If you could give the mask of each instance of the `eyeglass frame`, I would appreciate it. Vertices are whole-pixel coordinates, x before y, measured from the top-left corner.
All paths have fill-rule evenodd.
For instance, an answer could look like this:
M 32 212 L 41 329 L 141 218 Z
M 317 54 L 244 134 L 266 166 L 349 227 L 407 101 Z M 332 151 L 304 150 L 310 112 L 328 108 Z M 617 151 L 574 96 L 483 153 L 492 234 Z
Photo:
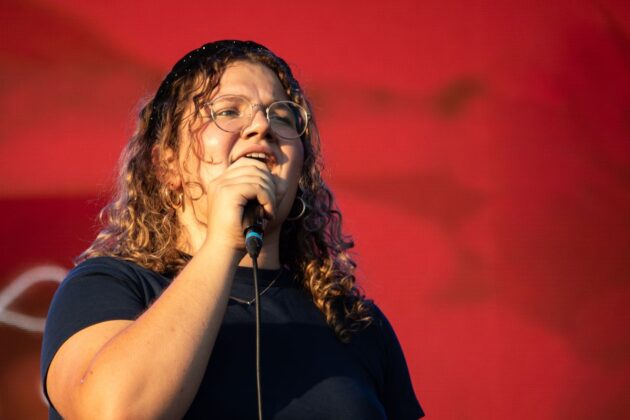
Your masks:
M 307 108 L 291 100 L 287 100 L 275 101 L 267 105 L 260 103 L 252 103 L 247 97 L 239 95 L 231 95 L 222 95 L 213 99 L 212 101 L 208 102 L 203 106 L 209 110 L 210 116 L 218 128 L 225 132 L 232 132 L 230 133 L 242 132 L 245 128 L 250 126 L 253 123 L 257 108 L 263 110 L 266 119 L 272 132 L 282 138 L 290 140 L 301 138 L 306 132 L 308 128 L 308 125 L 311 119 L 311 114 Z M 250 121 L 237 131 L 230 131 L 225 129 L 218 124 L 216 118 L 215 113 L 212 106 L 218 99 L 233 97 L 242 99 L 249 103 L 252 111 Z M 278 103 L 288 103 L 293 105 L 304 111 L 305 118 L 304 125 L 304 129 L 295 137 L 286 137 L 282 136 L 272 129 L 272 124 L 269 115 L 269 108 Z

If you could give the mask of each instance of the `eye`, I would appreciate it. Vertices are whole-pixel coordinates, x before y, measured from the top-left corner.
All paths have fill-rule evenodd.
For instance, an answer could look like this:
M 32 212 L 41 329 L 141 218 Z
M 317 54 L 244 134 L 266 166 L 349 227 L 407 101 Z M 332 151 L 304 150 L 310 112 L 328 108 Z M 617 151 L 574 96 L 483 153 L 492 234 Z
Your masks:
M 215 109 L 213 112 L 215 116 L 215 117 L 224 118 L 238 118 L 240 115 L 239 109 L 231 107 L 233 108 L 225 108 Z
M 294 127 L 295 125 L 294 119 L 289 116 L 281 116 L 275 115 L 277 116 L 272 116 L 271 118 L 275 123 L 282 124 Z
M 228 120 L 242 117 L 247 111 L 248 107 L 248 103 L 242 98 L 234 96 L 228 96 L 217 99 L 211 104 L 211 108 L 213 117 Z
M 296 119 L 295 115 L 290 108 L 281 104 L 274 104 L 277 105 L 270 109 L 269 115 L 269 119 L 275 123 L 286 125 L 293 127 L 295 127 L 296 123 Z

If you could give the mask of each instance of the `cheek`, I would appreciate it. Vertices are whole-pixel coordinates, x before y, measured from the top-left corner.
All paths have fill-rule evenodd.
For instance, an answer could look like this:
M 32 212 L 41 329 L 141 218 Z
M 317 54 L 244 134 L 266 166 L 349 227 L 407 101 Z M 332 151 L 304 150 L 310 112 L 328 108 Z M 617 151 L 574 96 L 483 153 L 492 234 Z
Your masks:
M 209 163 L 220 163 L 226 154 L 226 150 L 225 143 L 220 141 L 215 137 L 211 137 L 202 141 L 202 147 L 201 149 L 203 161 Z
M 301 142 L 295 153 L 293 160 L 294 163 L 293 168 L 295 180 L 296 185 L 302 173 L 304 162 L 304 149 Z
M 221 139 L 214 136 L 205 136 L 189 142 L 187 148 L 180 157 L 180 165 L 186 187 L 190 198 L 194 201 L 198 201 L 201 197 L 206 195 L 206 189 L 209 183 L 223 173 L 228 166 L 229 158 L 229 151 L 230 139 Z
M 286 176 L 287 186 L 287 191 L 290 196 L 289 201 L 293 201 L 295 191 L 297 190 L 300 177 L 302 173 L 303 167 L 304 153 L 301 145 L 298 147 L 294 148 L 287 153 L 290 162 Z
M 208 128 L 201 137 L 199 151 L 198 149 L 199 161 L 197 171 L 200 181 L 204 186 L 223 173 L 229 165 L 229 161 L 230 153 L 237 139 L 234 136 L 224 132 L 216 133 L 212 129 Z
M 303 167 L 304 157 L 304 148 L 301 142 L 296 145 L 292 146 L 290 150 L 288 150 L 287 155 L 289 156 L 289 160 L 291 164 L 290 167 L 290 172 L 295 175 L 296 174 L 298 178 L 301 173 Z
M 200 156 L 205 163 L 211 163 L 217 165 L 223 164 L 225 168 L 229 163 L 229 155 L 231 150 L 238 139 L 238 136 L 231 133 L 227 133 L 217 128 L 213 125 L 208 125 L 203 131 L 200 138 Z

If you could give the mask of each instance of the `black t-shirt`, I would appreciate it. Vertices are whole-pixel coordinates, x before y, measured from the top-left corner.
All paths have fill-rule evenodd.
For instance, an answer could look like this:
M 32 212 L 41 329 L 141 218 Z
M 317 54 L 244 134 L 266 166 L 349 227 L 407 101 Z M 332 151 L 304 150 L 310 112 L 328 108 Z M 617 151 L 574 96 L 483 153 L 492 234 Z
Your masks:
M 375 307 L 375 319 L 372 325 L 353 336 L 349 345 L 338 340 L 307 292 L 298 286 L 287 269 L 271 284 L 279 271 L 259 270 L 259 289 L 263 290 L 271 285 L 261 298 L 261 368 L 264 417 L 268 419 L 362 419 L 417 419 L 424 414 L 415 396 L 402 350 L 392 328 L 381 312 Z M 42 349 L 41 372 L 45 390 L 47 372 L 54 355 L 66 340 L 82 329 L 100 322 L 119 319 L 135 320 L 162 292 L 173 279 L 130 262 L 108 257 L 99 257 L 85 261 L 70 272 L 53 298 L 47 320 Z M 242 419 L 256 419 L 254 307 L 230 299 L 203 380 L 185 418 Z M 238 267 L 230 295 L 247 300 L 253 299 L 252 269 Z M 51 405 L 49 418 L 56 419 L 61 417 Z M 168 366 L 154 366 L 168 376 Z

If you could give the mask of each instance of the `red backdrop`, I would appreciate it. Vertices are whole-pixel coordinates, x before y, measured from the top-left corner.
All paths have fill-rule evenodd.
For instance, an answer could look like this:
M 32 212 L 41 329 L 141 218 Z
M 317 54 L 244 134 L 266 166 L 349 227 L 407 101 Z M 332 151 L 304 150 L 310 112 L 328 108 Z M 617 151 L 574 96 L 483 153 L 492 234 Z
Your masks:
M 38 274 L 27 270 L 46 264 L 70 268 L 72 259 L 94 237 L 94 217 L 107 196 L 116 159 L 132 129 L 139 99 L 150 94 L 173 63 L 186 52 L 212 39 L 235 38 L 259 40 L 289 61 L 316 106 L 327 164 L 325 177 L 334 188 L 349 232 L 356 239 L 360 283 L 391 318 L 404 348 L 417 394 L 431 419 L 622 419 L 630 410 L 629 320 L 630 281 L 630 6 L 622 0 L 499 1 L 409 0 L 402 1 L 234 2 L 154 1 L 4 0 L 0 3 L 0 241 L 0 418 L 45 418 L 45 407 L 37 392 L 39 329 L 56 282 L 40 283 L 18 291 L 26 279 L 55 280 L 54 270 Z

